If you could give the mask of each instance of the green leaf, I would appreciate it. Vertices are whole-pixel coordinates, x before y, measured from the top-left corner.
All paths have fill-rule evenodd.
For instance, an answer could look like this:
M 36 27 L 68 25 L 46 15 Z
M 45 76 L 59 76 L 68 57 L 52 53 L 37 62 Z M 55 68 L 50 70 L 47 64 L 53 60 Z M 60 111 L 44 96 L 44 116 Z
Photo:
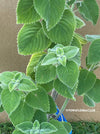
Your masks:
M 44 21 L 42 22 L 44 31 L 45 31 L 45 33 L 48 37 L 48 39 L 49 37 L 51 41 L 57 43 L 66 45 L 70 45 L 70 43 L 72 39 L 73 33 L 75 29 L 76 23 L 75 18 L 72 12 L 68 9 L 67 8 L 64 12 L 63 16 L 59 23 L 52 29 L 49 31 L 47 31 L 45 22 Z
M 33 126 L 33 123 L 29 121 L 21 123 L 16 126 L 17 129 L 24 133 L 29 133 Z
M 62 122 L 62 123 L 68 132 L 69 134 L 71 132 L 72 128 L 71 124 L 67 122 Z
M 15 111 L 11 113 L 9 117 L 10 117 L 10 119 L 14 126 L 16 126 L 16 125 L 26 121 L 31 121 L 34 115 L 35 111 L 35 110 L 29 106 L 26 102 L 22 101 L 21 100 L 20 104 Z
M 35 79 L 36 77 L 36 82 L 40 84 L 44 84 L 49 82 L 55 79 L 56 75 L 56 70 L 55 66 L 51 65 L 46 65 L 48 66 L 38 66 L 37 71 L 36 69 L 36 74 Z
M 20 98 L 21 100 L 19 93 L 16 91 L 14 91 L 10 92 L 9 89 L 6 89 L 2 91 L 1 98 L 3 106 L 7 113 L 10 114 L 17 108 L 20 103 Z
M 5 71 L 7 72 L 0 73 L 0 82 L 5 83 L 3 84 L 8 84 L 11 80 L 12 78 L 13 80 L 14 74 L 13 72 Z
M 58 78 L 62 83 L 71 88 L 73 88 L 77 82 L 78 81 L 79 71 L 77 64 L 75 62 L 69 61 L 68 63 L 67 61 L 66 67 L 59 65 L 61 66 L 58 66 L 56 71 L 57 73 Z
M 30 55 L 36 52 L 39 52 L 44 50 L 50 46 L 51 44 L 50 40 L 45 36 L 41 25 L 38 21 L 37 23 L 24 25 L 18 34 L 18 48 L 19 54 L 26 55 Z
M 83 0 L 83 2 L 81 2 L 81 6 L 79 8 L 80 15 L 81 13 L 85 19 L 90 21 L 95 25 L 97 22 L 99 14 L 99 8 L 96 2 L 96 0 Z
M 20 82 L 19 86 L 18 84 L 18 89 L 21 91 L 25 91 L 29 92 L 37 90 L 37 88 L 35 84 L 34 84 L 32 80 L 26 79 L 22 79 Z
M 54 65 L 58 63 L 57 57 L 55 53 L 51 52 L 52 53 L 48 53 L 44 58 L 42 61 L 42 65 L 48 65 L 53 64 Z
M 36 121 L 33 123 L 33 129 L 37 129 L 35 130 L 40 129 L 40 125 L 38 120 L 34 120 Z
M 56 79 L 54 83 L 54 87 L 55 89 L 58 93 L 59 94 L 64 97 L 67 98 L 75 100 L 74 96 L 76 89 L 77 88 L 74 88 L 72 89 L 63 84 L 59 79 Z
M 35 79 L 35 74 L 34 67 L 37 66 L 37 65 L 39 62 L 41 58 L 45 53 L 43 52 L 38 52 L 40 53 L 36 53 L 32 55 L 29 62 L 27 66 L 26 73 L 26 75 L 32 77 L 30 78 Z
M 88 41 L 83 37 L 79 34 L 78 33 L 74 33 L 74 37 L 77 38 L 77 39 L 80 43 L 81 44 L 83 45 L 88 43 Z
M 33 121 L 38 120 L 41 124 L 43 122 L 47 122 L 47 113 L 43 112 L 39 110 L 37 110 L 34 115 L 33 120 Z
M 44 112 L 48 112 L 50 109 L 49 103 L 49 99 L 46 91 L 41 87 L 39 87 L 37 91 L 32 92 L 27 95 L 26 100 L 27 104 L 33 108 L 40 110 Z
M 84 69 L 83 68 L 80 72 L 79 79 L 78 90 L 78 94 L 81 95 L 82 95 L 89 91 L 94 85 L 96 81 L 96 75 L 94 73 Z
M 0 108 L 2 104 L 1 98 L 1 94 L 0 96 Z
M 60 64 L 65 67 L 66 65 L 66 61 L 67 59 L 65 55 L 61 57 L 59 57 L 57 58 Z
M 87 95 L 97 103 L 99 103 L 100 101 L 100 80 L 98 79 L 97 78 L 95 85 L 90 89 L 92 90 L 88 90 L 90 91 L 86 93 Z
M 67 2 L 69 4 L 67 5 L 72 5 L 75 1 L 76 0 L 71 0 Z
M 79 51 L 79 48 L 75 46 L 67 46 L 63 48 L 64 52 L 64 56 L 65 55 L 67 59 L 70 59 L 76 56 Z
M 88 41 L 91 42 L 97 39 L 100 39 L 100 35 L 87 35 L 85 36 Z
M 18 130 L 14 130 L 12 134 L 25 134 L 23 133 L 22 132 Z
M 83 98 L 84 103 L 90 107 L 95 107 L 95 103 L 89 96 L 85 95 L 84 96 L 84 100 Z
M 56 120 L 50 120 L 50 123 L 54 125 L 57 129 L 57 131 L 52 133 L 53 134 L 68 134 L 68 133 L 62 123 Z
M 52 28 L 58 23 L 62 16 L 65 8 L 65 0 L 52 0 L 54 1 L 48 0 L 40 0 L 42 1 L 38 0 L 34 0 L 34 4 L 35 8 L 38 13 L 46 22 L 46 26 L 49 31 L 51 28 Z M 60 9 L 59 7 L 60 4 Z
M 79 48 L 79 52 L 82 53 L 82 47 L 79 41 L 76 37 L 73 37 L 73 42 L 72 40 L 71 46 L 75 46 Z
M 4 110 L 3 106 L 1 104 L 0 108 L 0 112 L 3 112 Z
M 51 110 L 47 113 L 52 114 L 57 112 L 57 110 L 56 105 L 53 99 L 50 95 L 48 95 L 49 97 L 50 109 Z
M 23 23 L 26 24 L 33 23 L 40 20 L 41 19 L 39 15 L 37 13 L 34 8 L 33 0 L 19 0 L 17 7 L 17 23 L 20 24 L 20 23 L 23 24 Z
M 49 92 L 53 89 L 53 85 L 54 81 L 51 81 L 51 82 L 44 84 L 39 85 L 41 86 L 47 91 L 45 92 Z
M 85 26 L 86 25 L 84 21 L 77 16 L 75 16 L 76 18 L 76 28 L 79 29 Z
M 52 124 L 48 122 L 42 122 L 41 124 L 41 128 L 40 133 L 43 134 L 44 131 L 44 134 L 48 134 L 53 133 L 57 131 L 56 127 Z
M 96 39 L 98 40 L 94 40 L 90 46 L 89 48 L 88 55 L 88 63 L 91 64 L 95 64 L 99 62 L 100 62 L 100 39 Z

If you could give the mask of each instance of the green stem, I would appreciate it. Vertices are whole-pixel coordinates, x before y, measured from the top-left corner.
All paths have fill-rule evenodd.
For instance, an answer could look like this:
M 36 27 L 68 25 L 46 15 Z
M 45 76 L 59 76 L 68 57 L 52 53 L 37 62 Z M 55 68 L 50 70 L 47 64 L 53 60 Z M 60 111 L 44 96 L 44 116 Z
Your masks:
M 54 101 L 57 99 L 58 93 L 54 90 L 56 89 L 53 89 L 51 95 Z
M 64 111 L 68 103 L 69 99 L 66 99 L 63 105 L 60 110 L 58 116 L 57 114 L 56 119 L 58 119 L 58 118 Z

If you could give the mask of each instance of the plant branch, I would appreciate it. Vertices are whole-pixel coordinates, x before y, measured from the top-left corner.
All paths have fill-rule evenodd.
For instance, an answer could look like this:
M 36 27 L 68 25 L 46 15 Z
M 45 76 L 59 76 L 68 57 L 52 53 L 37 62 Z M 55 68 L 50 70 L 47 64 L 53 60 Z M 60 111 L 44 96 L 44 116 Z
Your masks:
M 60 110 L 58 116 L 57 114 L 56 119 L 58 119 L 58 118 L 64 111 L 68 103 L 69 99 L 66 99 L 64 102 L 64 103 Z

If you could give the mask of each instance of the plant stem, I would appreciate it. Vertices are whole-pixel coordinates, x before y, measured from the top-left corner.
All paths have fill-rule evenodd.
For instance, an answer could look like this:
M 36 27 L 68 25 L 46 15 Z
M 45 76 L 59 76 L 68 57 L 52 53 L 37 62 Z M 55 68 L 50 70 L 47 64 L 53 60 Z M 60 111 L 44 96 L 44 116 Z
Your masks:
M 64 103 L 60 110 L 58 116 L 57 114 L 56 119 L 58 119 L 58 118 L 64 111 L 68 103 L 69 99 L 66 99 L 64 102 Z
M 57 99 L 58 93 L 54 90 L 56 89 L 53 89 L 51 95 L 54 101 Z

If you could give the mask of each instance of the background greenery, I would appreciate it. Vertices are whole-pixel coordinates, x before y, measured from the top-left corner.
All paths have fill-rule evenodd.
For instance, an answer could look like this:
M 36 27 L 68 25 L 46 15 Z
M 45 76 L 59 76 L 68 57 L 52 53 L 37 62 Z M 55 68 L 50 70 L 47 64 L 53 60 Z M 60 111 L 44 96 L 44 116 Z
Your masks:
M 73 134 L 100 134 L 100 123 L 98 122 L 86 122 L 83 121 L 79 122 L 71 122 L 73 129 Z M 7 123 L 1 123 L 0 126 L 0 134 L 12 134 L 12 132 L 14 129 L 15 128 L 11 125 L 13 124 Z

